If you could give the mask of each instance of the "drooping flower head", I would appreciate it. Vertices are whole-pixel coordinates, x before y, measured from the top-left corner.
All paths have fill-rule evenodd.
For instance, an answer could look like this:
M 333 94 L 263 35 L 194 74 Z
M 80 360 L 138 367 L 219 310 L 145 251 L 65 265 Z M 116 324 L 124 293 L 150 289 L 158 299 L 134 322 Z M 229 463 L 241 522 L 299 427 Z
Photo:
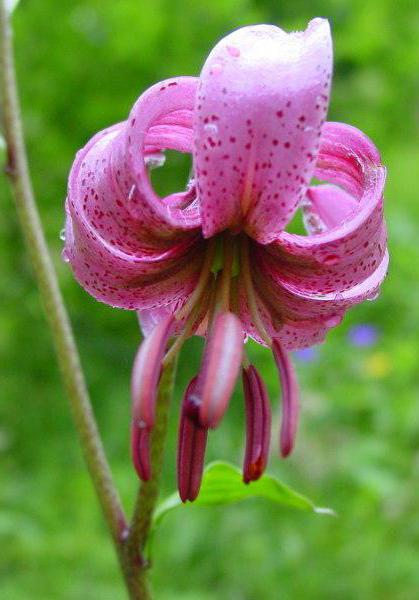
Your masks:
M 110 305 L 138 311 L 145 338 L 135 358 L 132 380 L 133 415 L 132 434 L 133 459 L 140 477 L 150 478 L 149 437 L 154 424 L 157 389 L 162 368 L 191 334 L 205 335 L 206 342 L 200 371 L 185 390 L 179 426 L 178 481 L 182 500 L 192 500 L 198 495 L 208 430 L 217 426 L 225 412 L 238 375 L 242 371 L 247 424 L 244 482 L 259 478 L 267 463 L 270 435 L 270 405 L 264 384 L 256 368 L 247 359 L 243 345 L 248 336 L 272 349 L 281 381 L 283 405 L 280 444 L 283 456 L 290 454 L 296 435 L 299 405 L 297 382 L 288 352 L 322 341 L 328 330 L 340 323 L 347 308 L 377 293 L 387 269 L 388 260 L 382 198 L 385 174 L 377 149 L 363 133 L 348 124 L 325 122 L 332 74 L 332 46 L 328 21 L 314 18 L 304 32 L 287 33 L 272 25 L 242 27 L 219 42 L 208 56 L 199 78 L 181 77 L 157 83 L 139 97 L 127 120 L 96 134 L 77 155 L 69 177 L 65 253 L 80 284 L 97 299 Z M 163 164 L 166 148 L 193 154 L 193 176 L 184 191 L 160 198 L 153 189 L 148 169 Z M 308 235 L 289 234 L 285 228 L 300 208 Z M 313 176 L 326 183 L 310 186 Z M 177 337 L 169 349 L 169 338 Z

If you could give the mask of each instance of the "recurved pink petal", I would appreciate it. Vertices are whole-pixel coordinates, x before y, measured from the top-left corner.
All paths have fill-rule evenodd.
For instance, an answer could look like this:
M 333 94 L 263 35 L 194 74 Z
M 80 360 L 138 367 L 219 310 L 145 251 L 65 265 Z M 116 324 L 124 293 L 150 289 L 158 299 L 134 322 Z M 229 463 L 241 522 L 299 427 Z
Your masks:
M 342 192 L 331 186 L 310 189 L 307 201 L 312 203 L 312 209 L 324 220 L 325 230 L 315 235 L 304 236 L 281 232 L 277 240 L 268 247 L 264 256 L 271 254 L 274 260 L 266 258 L 265 267 L 271 271 L 275 280 L 297 288 L 303 293 L 322 295 L 347 291 L 371 277 L 375 273 L 381 273 L 386 251 L 386 229 L 383 217 L 383 189 L 385 178 L 385 169 L 382 165 L 378 151 L 371 141 L 360 131 L 348 125 L 336 123 L 326 123 L 323 128 L 321 146 L 315 176 L 342 187 Z
M 311 235 L 322 233 L 342 223 L 356 212 L 359 207 L 358 201 L 343 189 L 335 185 L 327 184 L 309 187 L 305 200 L 301 205 L 303 213 L 304 223 L 308 234 Z
M 352 287 L 338 287 L 336 291 L 326 292 L 321 279 L 316 287 L 306 288 L 299 282 L 286 277 L 286 270 L 281 270 L 280 262 L 275 262 L 266 253 L 255 257 L 255 263 L 259 267 L 256 275 L 257 287 L 265 302 L 285 320 L 302 321 L 312 319 L 321 319 L 326 327 L 333 327 L 340 322 L 345 311 L 352 306 L 377 295 L 380 286 L 386 275 L 388 266 L 388 252 L 385 251 L 383 258 L 375 270 L 357 283 L 352 283 Z M 340 283 L 336 279 L 345 280 L 345 273 L 340 273 L 335 280 L 335 285 Z M 363 264 L 358 267 L 363 272 Z
M 147 337 L 143 341 L 140 346 L 134 361 L 131 380 L 131 390 L 133 417 L 133 423 L 142 428 L 146 427 L 149 428 L 153 427 L 155 418 L 155 409 L 159 379 L 161 374 L 162 362 L 165 353 L 173 319 L 173 315 L 168 315 L 161 320 Z
M 274 338 L 272 348 L 280 376 L 282 396 L 282 415 L 280 435 L 280 445 L 281 453 L 284 458 L 290 454 L 294 446 L 298 424 L 299 410 L 299 392 L 297 380 L 294 368 L 288 353 L 284 350 L 280 342 Z
M 242 359 L 244 336 L 240 321 L 236 315 L 230 312 L 221 312 L 216 315 L 209 331 L 203 358 L 201 370 L 198 376 L 196 391 L 197 395 L 200 400 L 200 424 L 205 427 L 215 428 L 223 416 L 231 396 L 239 372 Z
M 262 300 L 256 290 L 257 301 L 259 313 L 266 330 L 270 337 L 278 339 L 284 349 L 289 351 L 304 348 L 322 342 L 335 317 L 335 310 L 329 318 L 329 327 L 323 317 L 302 318 L 301 316 L 292 318 L 284 312 L 281 313 L 281 304 L 272 295 L 270 304 L 266 295 Z M 239 284 L 239 316 L 245 333 L 258 343 L 266 346 L 266 342 L 261 335 L 251 314 L 244 285 Z M 337 324 L 335 319 L 333 325 Z
M 190 122 L 187 116 L 193 110 L 198 82 L 197 78 L 187 77 L 165 80 L 151 87 L 137 100 L 121 133 L 115 141 L 112 153 L 112 171 L 116 184 L 121 191 L 124 198 L 129 198 L 129 209 L 132 216 L 139 221 L 140 226 L 158 238 L 164 239 L 185 230 L 196 229 L 200 224 L 199 205 L 191 199 L 185 205 L 183 201 L 188 192 L 176 195 L 177 201 L 173 203 L 173 197 L 160 198 L 153 189 L 144 160 L 144 149 L 148 143 L 150 148 L 162 150 L 168 148 L 187 152 L 191 150 Z M 174 122 L 166 122 L 172 113 Z
M 204 245 L 199 239 L 190 237 L 176 243 L 166 249 L 158 248 L 137 247 L 135 252 L 120 250 L 113 240 L 106 241 L 85 219 L 68 219 L 66 225 L 66 245 L 64 251 L 65 259 L 70 262 L 74 275 L 81 285 L 95 298 L 112 306 L 129 309 L 143 309 L 157 307 L 173 302 L 181 301 L 190 294 L 198 278 L 204 256 Z
M 183 502 L 195 500 L 198 495 L 201 484 L 203 471 L 208 429 L 200 425 L 199 420 L 199 400 L 195 393 L 196 389 L 197 378 L 194 378 L 187 387 L 182 406 L 179 426 L 177 464 L 178 488 L 180 497 Z
M 321 127 L 327 110 L 332 64 L 332 50 L 329 26 L 324 19 L 314 19 L 304 32 L 286 33 L 275 26 L 265 25 L 245 27 L 234 32 L 219 42 L 210 54 L 202 70 L 194 117 L 194 162 L 202 213 L 202 225 L 205 238 L 227 228 L 244 228 L 248 234 L 263 244 L 272 241 L 291 218 L 299 201 L 304 195 L 313 171 L 318 150 Z
M 94 136 L 77 155 L 70 174 L 66 206 L 67 210 L 65 257 L 70 263 L 79 282 L 96 298 L 109 304 L 126 308 L 146 308 L 177 300 L 189 293 L 199 269 L 196 253 L 191 261 L 187 255 L 200 234 L 190 230 L 199 225 L 199 220 L 194 188 L 161 199 L 152 190 L 147 171 L 147 164 L 163 161 L 161 151 L 168 147 L 190 152 L 192 111 L 197 81 L 190 77 L 160 83 L 142 96 L 134 108 L 130 120 L 112 127 Z M 163 277 L 165 281 L 161 287 L 162 293 L 159 298 L 160 283 L 152 285 Z M 134 152 L 132 163 L 127 159 Z M 136 169 L 141 173 L 138 180 Z
M 255 366 L 251 365 L 247 368 L 243 369 L 242 376 L 245 400 L 246 418 L 246 446 L 243 469 L 243 479 L 245 484 L 259 479 L 265 470 L 268 461 L 271 430 L 271 409 L 269 399 L 265 385 Z

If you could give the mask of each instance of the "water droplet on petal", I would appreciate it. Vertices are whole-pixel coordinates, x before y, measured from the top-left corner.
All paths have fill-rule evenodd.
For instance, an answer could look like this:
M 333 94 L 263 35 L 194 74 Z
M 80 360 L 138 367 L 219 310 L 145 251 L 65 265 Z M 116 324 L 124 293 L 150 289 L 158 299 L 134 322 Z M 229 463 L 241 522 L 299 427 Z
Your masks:
M 66 249 L 65 248 L 62 250 L 61 257 L 63 261 L 63 262 L 68 263 L 70 262 L 70 258 L 69 257 Z
M 324 223 L 320 217 L 316 214 L 311 212 L 305 205 L 301 205 L 303 214 L 303 223 L 306 230 L 309 235 L 314 235 L 319 234 L 325 231 L 326 227 Z
M 164 154 L 162 153 L 156 153 L 146 156 L 144 159 L 145 164 L 147 168 L 152 169 L 160 167 L 164 165 L 166 158 Z
M 310 132 L 314 130 L 314 127 L 310 126 L 306 126 L 304 129 L 304 132 Z
M 215 136 L 218 135 L 218 127 L 216 124 L 210 123 L 211 124 L 206 124 L 204 127 L 205 132 L 206 132 L 211 135 Z
M 61 229 L 59 236 L 60 240 L 65 241 L 65 228 Z
M 336 293 L 335 297 L 334 298 L 335 301 L 339 301 L 343 300 L 343 295 L 340 293 Z
M 186 186 L 186 190 L 189 191 L 190 191 L 195 187 L 196 181 L 194 176 L 192 176 L 188 181 Z
M 380 290 L 376 290 L 370 294 L 367 297 L 366 295 L 366 300 L 369 301 L 374 301 L 378 298 L 380 294 Z

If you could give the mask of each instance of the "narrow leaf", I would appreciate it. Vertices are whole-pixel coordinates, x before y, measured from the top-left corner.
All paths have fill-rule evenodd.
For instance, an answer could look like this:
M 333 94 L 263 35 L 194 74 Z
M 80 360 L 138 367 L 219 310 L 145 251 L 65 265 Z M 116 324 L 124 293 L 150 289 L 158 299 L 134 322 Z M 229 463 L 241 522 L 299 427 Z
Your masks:
M 194 505 L 200 506 L 223 505 L 232 504 L 250 498 L 261 497 L 280 505 L 305 511 L 309 511 L 319 514 L 326 514 L 336 516 L 332 509 L 316 507 L 313 502 L 272 476 L 265 473 L 259 480 L 247 484 L 243 483 L 241 470 L 235 466 L 221 461 L 216 461 L 208 465 L 205 469 L 201 488 L 198 498 L 194 501 Z M 174 509 L 183 505 L 177 492 L 170 495 L 158 505 L 153 517 L 153 526 L 148 545 L 150 551 L 153 535 L 165 516 Z

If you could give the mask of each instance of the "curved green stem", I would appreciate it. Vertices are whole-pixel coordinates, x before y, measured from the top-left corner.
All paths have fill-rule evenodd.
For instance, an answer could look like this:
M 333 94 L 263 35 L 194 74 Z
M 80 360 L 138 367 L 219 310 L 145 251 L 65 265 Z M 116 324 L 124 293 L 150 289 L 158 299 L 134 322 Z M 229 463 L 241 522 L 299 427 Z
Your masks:
M 135 505 L 128 535 L 125 544 L 125 555 L 131 580 L 142 586 L 143 595 L 138 597 L 146 599 L 150 598 L 147 579 L 147 573 L 149 565 L 144 557 L 144 550 L 152 524 L 152 519 L 159 493 L 159 487 L 162 469 L 170 403 L 173 393 L 177 361 L 175 356 L 164 368 L 159 387 L 155 425 L 152 432 L 151 447 L 152 476 L 150 480 L 141 484 Z
M 148 567 L 142 555 L 152 521 L 152 515 L 157 501 L 167 427 L 168 411 L 174 383 L 176 360 L 172 360 L 165 366 L 160 383 L 156 425 L 152 435 L 152 462 L 153 474 L 151 480 L 141 485 L 130 528 L 128 528 L 118 493 L 114 485 L 93 412 L 70 322 L 58 284 L 57 276 L 49 253 L 34 196 L 29 172 L 22 127 L 15 72 L 11 28 L 4 0 L 0 0 L 0 91 L 2 102 L 4 129 L 8 160 L 5 170 L 10 179 L 19 220 L 33 267 L 51 331 L 60 368 L 73 415 L 76 429 L 88 469 L 117 553 L 129 595 L 132 600 L 147 600 L 151 598 L 146 573 Z
M 35 201 L 29 172 L 22 127 L 17 89 L 12 42 L 12 32 L 4 0 L 0 0 L 0 84 L 5 138 L 8 158 L 6 168 L 14 195 L 16 207 L 22 231 L 35 274 L 45 309 L 65 387 L 71 407 L 76 428 L 88 468 L 108 526 L 113 538 L 118 553 L 121 559 L 121 533 L 126 526 L 125 518 L 119 497 L 114 485 L 93 413 L 69 318 L 60 292 L 54 267 L 49 253 Z

